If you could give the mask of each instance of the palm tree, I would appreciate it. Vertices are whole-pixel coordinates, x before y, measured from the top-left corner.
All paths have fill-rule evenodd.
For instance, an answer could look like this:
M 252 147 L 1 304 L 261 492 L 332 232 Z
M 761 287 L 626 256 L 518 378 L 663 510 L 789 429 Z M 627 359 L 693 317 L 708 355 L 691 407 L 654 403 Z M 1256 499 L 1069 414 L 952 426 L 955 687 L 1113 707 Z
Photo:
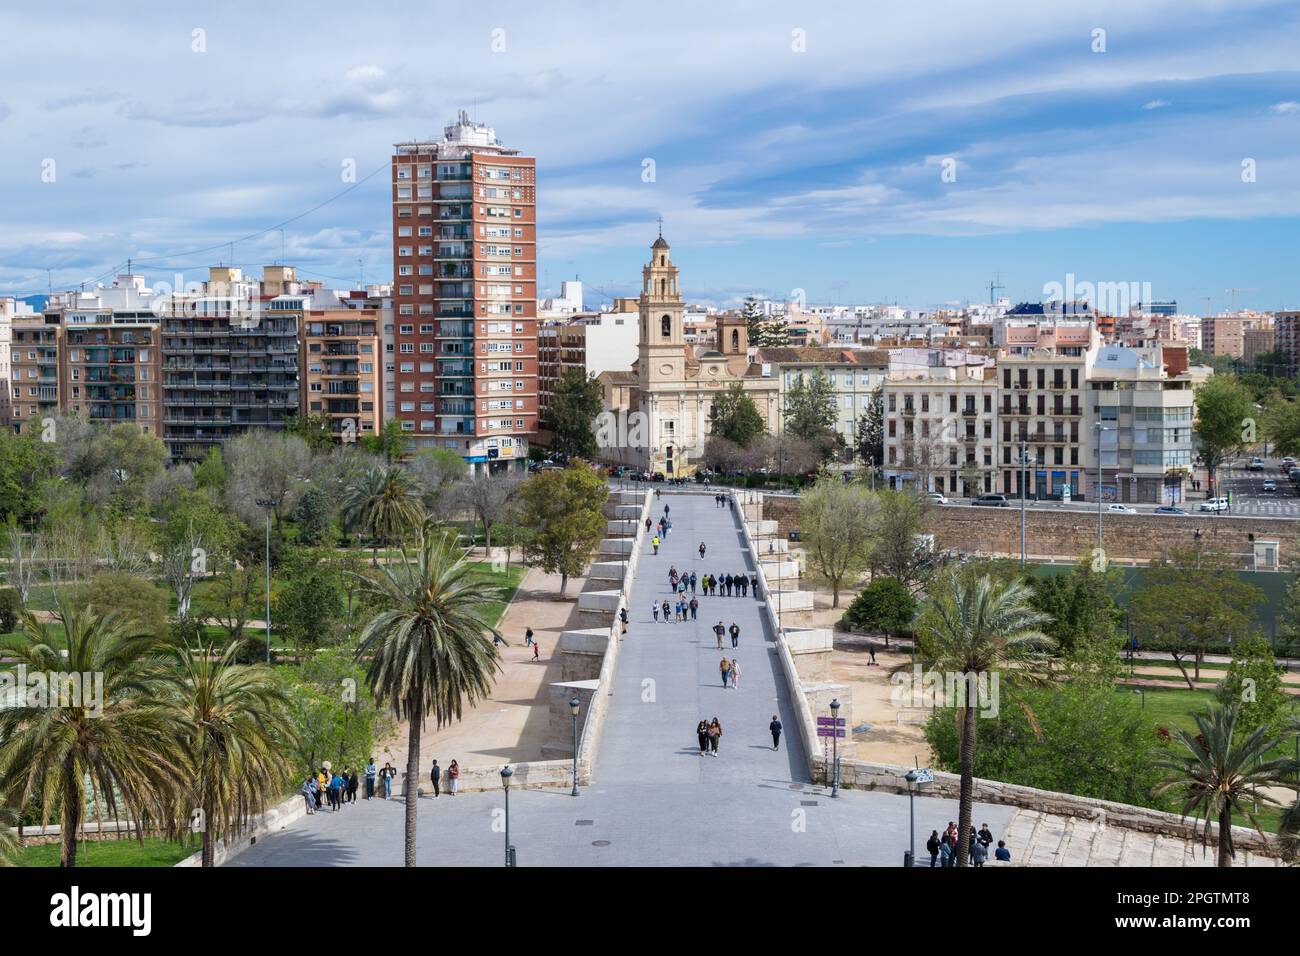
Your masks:
M 24 807 L 33 797 L 41 801 L 43 825 L 57 812 L 61 828 L 60 866 L 76 866 L 78 834 L 86 815 L 88 791 L 97 810 L 119 817 L 119 806 L 142 840 L 144 819 L 167 827 L 169 810 L 184 784 L 185 770 L 174 707 L 166 692 L 170 679 L 159 639 L 114 613 L 100 614 L 87 605 L 74 610 L 60 598 L 51 623 L 24 611 L 20 617 L 22 634 L 10 639 L 1 650 L 17 664 L 26 665 L 29 683 L 34 676 L 49 677 L 49 694 L 44 700 L 32 697 L 0 713 L 0 802 Z M 66 636 L 66 658 L 54 633 L 53 623 L 61 624 Z
M 6 808 L 0 807 L 0 867 L 14 865 L 14 858 L 22 846 L 17 830 L 10 826 L 10 821 L 16 818 L 16 814 Z
M 422 524 L 423 514 L 417 486 L 410 472 L 399 465 L 373 465 L 349 483 L 342 498 L 341 511 L 344 522 L 351 527 L 361 527 L 372 539 L 372 564 L 377 564 L 377 549 L 379 544 L 401 540 L 411 529 Z
M 1176 730 L 1173 736 L 1183 750 L 1173 753 L 1159 752 L 1155 764 L 1168 771 L 1167 777 L 1154 791 L 1158 794 L 1175 791 L 1183 797 L 1182 815 L 1203 817 L 1202 846 L 1207 846 L 1212 823 L 1217 823 L 1218 867 L 1231 867 L 1233 858 L 1232 819 L 1234 811 L 1241 812 L 1260 835 L 1264 835 L 1252 809 L 1255 804 L 1280 805 L 1267 791 L 1271 787 L 1296 788 L 1300 763 L 1290 758 L 1267 759 L 1267 754 L 1279 743 L 1266 726 L 1233 738 L 1239 709 L 1234 704 L 1192 714 L 1199 732 L 1194 735 L 1184 730 Z M 1294 809 L 1284 814 L 1282 832 L 1284 853 L 1288 844 L 1288 833 L 1297 821 Z
M 1003 583 L 984 576 L 961 575 L 955 568 L 933 589 L 920 617 L 918 636 L 921 653 L 932 669 L 943 673 L 960 675 L 959 686 L 978 675 L 998 673 L 1000 683 L 1031 683 L 1045 680 L 1035 665 L 1054 642 L 1038 629 L 1052 618 L 1030 606 L 1031 588 L 1021 579 Z M 978 703 L 968 698 L 961 709 L 959 842 L 955 850 L 958 866 L 966 866 L 970 840 L 973 790 L 973 769 L 977 738 Z
M 191 785 L 176 817 L 186 819 L 193 808 L 201 810 L 201 857 L 203 867 L 214 866 L 215 841 L 240 834 L 252 818 L 264 811 L 268 803 L 281 794 L 288 779 L 288 763 L 283 747 L 296 741 L 283 690 L 267 666 L 238 664 L 242 642 L 232 642 L 220 653 L 210 646 L 193 649 L 183 644 L 174 647 L 179 666 L 176 703 L 188 735 L 187 776 Z
M 362 628 L 356 659 L 367 663 L 367 682 L 377 701 L 385 702 L 397 719 L 409 721 L 405 798 L 405 866 L 415 866 L 418 783 L 420 779 L 420 744 L 423 721 L 432 714 L 438 727 L 462 716 L 463 705 L 473 706 L 490 692 L 495 672 L 501 669 L 491 630 L 479 614 L 483 605 L 499 597 L 500 589 L 474 576 L 472 568 L 449 532 L 435 533 L 430 523 L 421 529 L 418 557 L 409 562 L 404 551 L 400 564 L 383 566 L 381 575 L 365 579 L 362 588 L 376 599 L 382 609 Z

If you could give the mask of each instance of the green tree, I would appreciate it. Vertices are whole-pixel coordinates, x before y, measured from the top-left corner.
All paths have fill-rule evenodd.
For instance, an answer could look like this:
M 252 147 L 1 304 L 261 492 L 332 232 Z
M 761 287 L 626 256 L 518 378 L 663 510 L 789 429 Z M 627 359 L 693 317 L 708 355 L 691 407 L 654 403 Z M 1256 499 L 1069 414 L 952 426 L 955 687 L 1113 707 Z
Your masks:
M 208 489 L 220 496 L 225 494 L 228 478 L 220 445 L 209 448 L 202 462 L 196 466 L 193 472 L 196 486 L 201 489 Z
M 381 456 L 390 464 L 398 461 L 408 453 L 410 443 L 399 419 L 394 418 L 386 421 L 378 434 L 362 436 L 361 443 L 367 452 Z
M 1031 602 L 1039 610 L 1049 615 L 1051 619 L 1044 629 L 1065 655 L 1084 644 L 1113 643 L 1122 617 L 1118 597 L 1121 586 L 1119 572 L 1113 568 L 1095 571 L 1091 555 L 1077 561 L 1069 574 L 1031 578 L 1032 590 Z
M 555 384 L 550 403 L 541 416 L 540 427 L 551 432 L 551 450 L 564 456 L 591 459 L 597 457 L 599 450 L 593 426 L 603 407 L 602 388 L 596 376 L 572 367 L 566 371 Z
M 88 582 L 76 588 L 73 602 L 79 606 L 89 606 L 101 614 L 115 612 L 124 620 L 138 626 L 148 634 L 163 635 L 167 626 L 168 594 L 148 579 L 131 573 L 107 571 L 97 574 Z
M 809 489 L 805 490 L 799 500 L 799 525 L 804 551 L 815 574 L 830 586 L 832 593 L 832 608 L 838 608 L 841 588 L 856 582 L 869 565 L 873 547 L 872 535 L 879 506 L 879 500 L 859 482 L 847 483 L 834 476 L 823 476 Z
M 180 820 L 187 820 L 192 809 L 202 810 L 201 859 L 203 867 L 213 867 L 216 841 L 237 838 L 268 805 L 282 795 L 290 777 L 283 741 L 292 741 L 294 733 L 285 696 L 270 667 L 238 664 L 239 644 L 231 643 L 222 653 L 211 645 L 180 645 L 174 649 L 179 671 L 175 705 L 184 732 L 188 787 L 176 805 Z
M 363 628 L 355 659 L 367 666 L 367 683 L 377 701 L 382 701 L 397 719 L 408 722 L 407 767 L 405 785 L 405 866 L 415 867 L 421 731 L 424 721 L 432 715 L 437 727 L 461 718 L 463 707 L 487 698 L 500 665 L 489 627 L 481 616 L 484 605 L 499 598 L 499 589 L 476 577 L 450 533 L 435 534 L 430 526 L 422 530 L 417 561 L 383 566 L 379 575 L 366 581 L 381 609 Z
M 1246 636 L 1250 631 L 1254 609 L 1263 600 L 1263 591 L 1241 579 L 1228 556 L 1218 551 L 1199 548 L 1172 549 L 1169 558 L 1149 568 L 1142 587 L 1135 594 L 1130 605 L 1132 625 L 1144 644 L 1170 653 L 1191 690 L 1195 688 L 1194 680 L 1199 680 L 1205 654 L 1210 648 L 1231 643 Z M 1189 655 L 1194 661 L 1194 676 L 1189 676 L 1184 661 Z
M 929 501 L 907 490 L 882 490 L 876 494 L 880 504 L 873 532 L 873 542 L 870 564 L 873 572 L 895 578 L 912 589 L 929 577 L 933 564 L 933 556 L 930 549 L 918 538 L 923 533 L 930 508 Z
M 4 642 L 1 651 L 14 663 L 25 665 L 31 674 L 96 675 L 93 687 L 79 690 L 72 681 L 56 681 L 61 706 L 49 706 L 49 701 L 24 701 L 21 706 L 0 709 L 0 787 L 5 805 L 26 806 L 33 798 L 39 801 L 43 826 L 57 814 L 61 830 L 60 866 L 73 867 L 77 861 L 77 837 L 86 814 L 88 792 L 104 815 L 129 819 L 142 837 L 144 820 L 169 821 L 176 801 L 187 785 L 186 764 L 176 732 L 179 716 L 167 692 L 171 678 L 163 664 L 165 650 L 159 637 L 110 615 L 60 601 L 48 622 L 26 611 L 21 616 L 22 631 Z M 65 634 L 62 643 L 54 632 L 60 626 Z
M 7 520 L 11 516 L 28 527 L 39 512 L 41 491 L 44 484 L 58 473 L 60 460 L 56 447 L 52 442 L 39 441 L 39 433 L 18 435 L 6 429 L 0 429 L 0 518 Z
M 298 542 L 309 547 L 326 543 L 332 528 L 332 512 L 329 497 L 322 489 L 313 485 L 302 494 L 291 516 L 298 526 Z
M 1031 606 L 1029 587 L 1021 580 L 1002 585 L 985 576 L 968 582 L 955 572 L 948 573 L 932 588 L 919 618 L 917 631 L 921 656 L 930 668 L 940 673 L 961 675 L 1000 674 L 1003 684 L 1032 683 L 1041 680 L 1039 665 L 1052 640 L 1040 631 L 1048 617 Z M 958 866 L 966 866 L 970 840 L 978 709 L 975 700 L 958 701 L 960 725 L 960 778 Z
M 1300 402 L 1292 400 L 1283 400 L 1270 403 L 1265 414 L 1265 432 L 1273 442 L 1275 451 L 1284 455 L 1296 456 L 1300 451 Z
M 521 522 L 533 531 L 525 547 L 525 558 L 548 573 L 560 574 L 559 598 L 563 599 L 569 578 L 584 573 L 608 526 L 602 510 L 610 492 L 607 482 L 583 460 L 575 459 L 565 468 L 539 472 L 521 485 Z
M 1222 706 L 1237 706 L 1237 733 L 1248 733 L 1263 726 L 1273 738 L 1281 735 L 1288 721 L 1291 699 L 1286 692 L 1270 643 L 1261 635 L 1253 633 L 1234 642 L 1232 659 L 1227 675 L 1218 688 L 1218 696 Z
M 913 593 L 901 582 L 891 577 L 876 577 L 859 594 L 850 605 L 844 616 L 845 622 L 853 627 L 865 630 L 879 630 L 884 634 L 887 648 L 891 635 L 897 636 L 911 627 L 916 616 L 918 605 Z
M 356 694 L 354 689 L 365 684 L 365 669 L 355 661 L 355 650 L 343 647 L 320 648 L 294 668 L 275 668 L 289 709 L 290 724 L 296 732 L 284 741 L 298 767 L 318 768 L 323 760 L 331 760 L 338 766 L 363 762 L 374 750 L 375 742 L 392 731 L 392 721 L 370 695 Z
M 335 569 L 321 560 L 319 555 L 311 551 L 295 553 L 285 564 L 285 581 L 276 594 L 273 616 L 277 628 L 304 658 L 317 646 L 329 642 L 345 611 L 343 598 Z
M 377 551 L 379 546 L 398 542 L 420 526 L 423 517 L 416 485 L 408 471 L 400 466 L 371 466 L 357 477 L 344 493 L 341 511 L 346 527 L 363 530 L 370 538 L 372 545 L 373 563 L 377 564 Z
M 1263 837 L 1263 833 L 1252 806 L 1281 806 L 1272 794 L 1273 787 L 1296 788 L 1296 774 L 1300 772 L 1300 763 L 1290 759 L 1269 759 L 1268 755 L 1279 743 L 1263 725 L 1248 733 L 1237 733 L 1238 709 L 1234 706 L 1217 706 L 1210 711 L 1192 714 L 1198 729 L 1197 735 L 1181 729 L 1174 730 L 1176 750 L 1158 754 L 1155 764 L 1167 773 L 1156 789 L 1157 793 L 1171 792 L 1181 800 L 1183 816 L 1203 817 L 1202 846 L 1208 845 L 1212 823 L 1217 823 L 1218 867 L 1231 867 L 1234 854 L 1232 823 L 1234 813 L 1241 813 Z
M 733 381 L 727 388 L 716 396 L 711 407 L 710 435 L 726 440 L 741 448 L 747 448 L 755 438 L 763 434 L 765 430 L 762 416 L 752 398 L 746 392 L 742 383 Z
M 787 345 L 789 340 L 789 333 L 784 321 L 780 317 L 771 319 L 766 318 L 759 300 L 754 295 L 746 296 L 741 309 L 741 316 L 746 322 L 748 344 L 755 347 L 781 347 Z
M 833 442 L 838 414 L 835 391 L 824 371 L 818 368 L 812 375 L 798 374 L 787 392 L 784 419 L 786 432 L 794 437 L 824 446 Z
M 312 451 L 320 451 L 329 450 L 335 443 L 331 416 L 323 413 L 285 416 L 285 433 L 302 439 Z
M 1248 391 L 1231 377 L 1217 375 L 1197 389 L 1195 397 L 1197 418 L 1193 429 L 1208 473 L 1212 491 L 1217 492 L 1217 470 L 1224 461 L 1233 455 L 1246 443 L 1253 441 L 1251 433 L 1258 430 L 1254 406 Z
M 858 419 L 855 428 L 855 452 L 864 463 L 878 467 L 883 464 L 884 444 L 884 413 L 883 386 L 878 386 L 871 394 L 868 407 Z

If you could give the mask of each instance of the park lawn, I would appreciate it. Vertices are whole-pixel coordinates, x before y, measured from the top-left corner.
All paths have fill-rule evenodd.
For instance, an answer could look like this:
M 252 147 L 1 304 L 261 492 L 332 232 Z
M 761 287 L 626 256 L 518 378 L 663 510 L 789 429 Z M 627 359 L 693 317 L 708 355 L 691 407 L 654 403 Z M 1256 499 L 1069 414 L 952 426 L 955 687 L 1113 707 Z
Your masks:
M 472 576 L 495 585 L 502 589 L 500 598 L 484 605 L 482 615 L 486 623 L 495 628 L 499 623 L 507 607 L 513 598 L 526 571 L 524 565 L 512 564 L 507 571 L 494 571 L 490 562 L 472 562 Z
M 82 841 L 77 844 L 77 867 L 170 867 L 197 851 L 197 846 L 186 846 L 151 836 L 141 843 L 134 840 Z M 55 867 L 59 866 L 60 848 L 59 843 L 26 846 L 14 856 L 14 865 L 21 867 Z

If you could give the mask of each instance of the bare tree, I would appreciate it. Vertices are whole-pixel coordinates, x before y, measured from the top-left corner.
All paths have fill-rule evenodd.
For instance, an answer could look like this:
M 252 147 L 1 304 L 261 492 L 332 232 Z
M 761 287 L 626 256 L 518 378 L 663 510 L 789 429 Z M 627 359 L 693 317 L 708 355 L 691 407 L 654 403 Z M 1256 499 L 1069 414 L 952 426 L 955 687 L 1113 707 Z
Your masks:
M 464 506 L 472 510 L 475 516 L 484 528 L 486 549 L 490 554 L 492 526 L 501 520 L 512 497 L 517 494 L 521 483 L 521 478 L 514 474 L 489 475 L 479 474 L 460 485 L 460 496 Z
M 186 527 L 186 531 L 165 541 L 161 548 L 160 562 L 164 579 L 170 584 L 177 598 L 177 617 L 183 619 L 188 617 L 195 581 L 205 573 L 204 537 L 192 520 Z
M 33 556 L 33 549 L 30 535 L 21 529 L 14 516 L 10 515 L 6 530 L 6 544 L 8 563 L 8 578 L 10 585 L 18 591 L 21 603 L 25 606 L 28 600 L 31 588 L 35 581 L 37 565 Z
M 107 570 L 137 574 L 143 573 L 151 566 L 148 532 L 138 524 L 129 520 L 120 520 L 110 525 L 101 526 L 98 531 L 95 548 L 98 560 Z
M 257 499 L 270 501 L 277 527 L 305 489 L 307 479 L 312 471 L 312 458 L 309 445 L 299 436 L 264 430 L 254 430 L 239 436 L 227 443 L 224 455 L 230 477 L 226 498 L 232 510 L 251 523 L 257 522 L 265 514 Z

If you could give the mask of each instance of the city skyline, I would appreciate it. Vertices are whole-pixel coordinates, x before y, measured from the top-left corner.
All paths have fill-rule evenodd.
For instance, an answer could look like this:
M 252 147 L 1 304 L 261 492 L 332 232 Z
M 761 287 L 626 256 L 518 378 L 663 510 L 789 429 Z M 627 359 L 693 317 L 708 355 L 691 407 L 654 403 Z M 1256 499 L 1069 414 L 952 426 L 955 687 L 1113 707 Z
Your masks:
M 730 307 L 749 293 L 821 304 L 891 302 L 923 309 L 988 300 L 988 283 L 1000 274 L 1008 298 L 1031 302 L 1072 273 L 1082 281 L 1150 283 L 1154 295 L 1194 314 L 1237 307 L 1295 308 L 1287 253 L 1300 209 L 1300 84 L 1284 38 L 1300 17 L 1293 3 L 1208 4 L 1023 10 L 1005 4 L 967 14 L 748 11 L 725 5 L 703 12 L 665 4 L 635 32 L 607 12 L 470 11 L 458 21 L 456 45 L 367 30 L 366 12 L 348 9 L 358 28 L 339 42 L 326 14 L 314 25 L 260 10 L 257 32 L 241 24 L 242 4 L 207 16 L 158 9 L 134 24 L 84 8 L 80 68 L 55 78 L 24 65 L 56 44 L 67 24 L 39 13 L 5 12 L 6 32 L 31 41 L 10 53 L 0 127 L 18 147 L 0 158 L 9 206 L 0 221 L 0 294 L 36 294 L 112 277 L 129 256 L 151 279 L 202 274 L 211 263 L 231 261 L 250 270 L 281 260 L 334 287 L 392 278 L 392 237 L 382 192 L 392 143 L 434 135 L 463 108 L 496 130 L 503 144 L 538 157 L 539 296 L 555 295 L 563 279 L 582 276 L 591 306 L 635 291 L 642 250 L 659 216 L 690 281 L 683 294 L 696 303 Z M 85 80 L 96 74 L 115 78 L 101 88 Z

